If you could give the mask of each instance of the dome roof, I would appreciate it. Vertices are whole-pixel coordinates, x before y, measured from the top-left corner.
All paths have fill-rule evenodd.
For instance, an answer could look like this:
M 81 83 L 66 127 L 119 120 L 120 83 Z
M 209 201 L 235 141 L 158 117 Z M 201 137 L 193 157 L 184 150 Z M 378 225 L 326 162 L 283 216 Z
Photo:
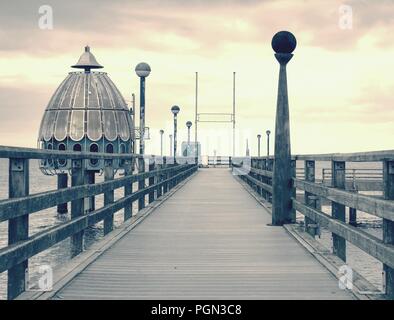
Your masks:
M 110 141 L 114 141 L 118 138 L 124 141 L 132 139 L 133 126 L 127 105 L 124 99 L 119 91 L 106 73 L 100 72 L 90 72 L 90 68 L 94 68 L 100 66 L 87 48 L 75 67 L 80 68 L 85 68 L 85 72 L 71 72 L 55 91 L 45 111 L 41 124 L 39 135 L 39 141 L 49 141 L 53 139 L 57 141 L 62 141 L 66 139 L 70 139 L 74 141 L 79 141 L 86 137 L 92 141 L 97 141 L 104 137 Z

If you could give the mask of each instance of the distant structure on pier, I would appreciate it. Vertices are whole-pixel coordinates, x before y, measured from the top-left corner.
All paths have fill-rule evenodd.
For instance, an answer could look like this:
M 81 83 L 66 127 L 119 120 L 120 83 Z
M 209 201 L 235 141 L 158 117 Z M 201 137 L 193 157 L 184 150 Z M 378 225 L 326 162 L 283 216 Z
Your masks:
M 71 72 L 60 85 L 53 95 L 44 113 L 40 128 L 38 139 L 39 147 L 43 149 L 115 153 L 131 153 L 134 141 L 134 130 L 132 117 L 125 101 L 118 89 L 105 72 L 94 72 L 90 70 L 104 68 L 97 61 L 87 45 L 84 52 L 77 63 L 71 67 L 84 70 L 80 72 Z M 71 165 L 70 161 L 62 160 L 47 160 L 42 162 L 40 167 L 44 173 L 52 173 L 69 169 Z M 100 170 L 104 166 L 101 160 L 90 159 L 87 165 L 89 170 Z

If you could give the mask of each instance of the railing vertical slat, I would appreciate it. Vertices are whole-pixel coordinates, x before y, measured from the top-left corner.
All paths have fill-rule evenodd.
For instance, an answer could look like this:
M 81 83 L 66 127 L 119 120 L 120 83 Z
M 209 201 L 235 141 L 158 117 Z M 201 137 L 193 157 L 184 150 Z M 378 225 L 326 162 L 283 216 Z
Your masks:
M 83 185 L 85 178 L 85 160 L 79 160 L 72 160 L 72 166 L 71 185 L 76 186 Z M 71 243 L 71 256 L 73 257 L 77 255 L 82 252 L 83 248 L 83 231 L 80 231 L 72 236 Z M 71 219 L 73 219 L 83 215 L 84 213 L 84 198 L 82 198 L 71 201 Z
M 340 189 L 345 189 L 345 171 L 346 163 L 343 161 L 332 161 L 332 187 Z M 345 239 L 339 236 L 332 232 L 333 246 L 333 253 L 337 255 L 341 259 L 346 263 L 346 243 Z M 332 201 L 332 217 L 341 221 L 346 222 L 346 209 L 345 205 Z
M 161 185 L 157 187 L 157 198 L 161 197 L 163 193 L 163 185 Z M 156 165 L 156 168 L 160 170 L 162 170 L 164 166 L 163 165 L 163 161 L 164 161 L 163 157 L 160 157 L 160 163 Z M 161 172 L 159 173 L 158 173 L 156 181 L 159 183 L 162 181 L 162 176 Z
M 138 159 L 138 172 L 141 173 L 145 172 L 145 161 L 143 157 L 142 157 Z M 145 208 L 145 195 L 142 195 L 138 200 L 138 211 L 143 210 L 141 209 Z M 139 179 L 138 184 L 138 190 L 143 190 L 145 187 L 145 179 Z
M 104 177 L 105 181 L 109 181 L 114 179 L 114 171 L 113 164 L 112 160 L 108 159 L 104 161 Z M 113 229 L 114 216 L 115 215 L 111 214 L 105 218 L 104 221 L 104 235 L 105 235 L 112 231 Z M 114 202 L 114 190 L 109 190 L 111 191 L 106 191 L 104 194 L 104 206 L 106 206 Z
M 394 161 L 383 161 L 383 180 L 384 198 L 388 200 L 394 200 Z M 385 280 L 385 286 L 386 294 L 392 299 L 394 299 L 394 269 L 384 264 Z M 394 245 L 394 221 L 383 219 L 383 243 Z
M 20 159 L 14 158 L 9 160 L 9 197 L 14 198 L 26 196 L 29 194 L 29 159 Z M 8 270 L 8 289 L 7 294 L 9 301 L 15 298 L 25 290 L 25 273 L 28 267 L 28 259 Z M 22 240 L 26 240 L 28 238 L 29 230 L 29 217 L 28 212 L 24 212 L 25 215 L 9 220 L 8 231 L 8 244 L 10 245 Z
M 67 188 L 68 184 L 68 174 L 66 173 L 59 173 L 57 176 L 57 186 L 58 190 L 62 189 Z M 68 212 L 68 204 L 66 203 L 62 203 L 57 206 L 57 212 L 60 214 L 64 214 Z
M 132 216 L 132 202 L 127 202 L 124 209 L 124 219 L 125 221 L 131 218 Z M 133 168 L 132 161 L 128 160 L 126 160 L 124 164 L 125 168 L 125 176 L 129 176 L 133 174 Z M 124 193 L 125 197 L 132 194 L 132 183 L 128 183 L 124 188 Z
M 309 182 L 315 182 L 315 173 L 316 169 L 314 160 L 306 160 L 304 164 L 304 168 L 305 180 Z M 308 192 L 304 191 L 304 200 L 305 204 L 314 208 L 316 208 L 316 203 L 317 202 L 312 199 L 311 198 L 312 194 Z M 309 227 L 310 224 L 315 224 L 315 222 L 311 219 L 306 216 L 304 221 L 305 225 L 305 231 L 306 231 L 312 235 L 314 235 L 314 233 Z
M 154 171 L 155 169 L 155 159 L 154 157 L 150 159 L 149 160 L 149 171 Z M 152 203 L 155 199 L 155 190 L 151 190 L 149 193 L 148 199 L 149 203 Z M 153 186 L 155 184 L 155 180 L 157 180 L 157 176 L 151 176 L 153 177 L 149 177 L 148 182 L 149 180 L 149 186 Z

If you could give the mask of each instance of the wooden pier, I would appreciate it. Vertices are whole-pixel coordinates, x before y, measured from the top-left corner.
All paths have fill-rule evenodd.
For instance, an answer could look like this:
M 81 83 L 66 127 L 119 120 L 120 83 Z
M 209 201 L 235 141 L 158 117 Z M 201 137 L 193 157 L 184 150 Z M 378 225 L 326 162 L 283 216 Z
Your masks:
M 349 299 L 354 298 L 351 293 L 339 289 L 337 279 L 316 260 L 281 227 L 270 227 L 271 215 L 233 178 L 230 169 L 201 169 L 195 176 L 152 212 L 144 221 L 126 234 L 95 260 L 58 291 L 52 292 L 50 296 L 56 299 Z
M 0 273 L 8 271 L 8 299 L 17 299 L 229 299 L 394 299 L 394 150 L 346 154 L 296 155 L 291 152 L 286 66 L 293 56 L 297 41 L 290 32 L 279 32 L 273 37 L 272 46 L 280 66 L 275 135 L 274 157 L 234 157 L 211 161 L 213 168 L 200 169 L 195 158 L 154 157 L 123 153 L 108 153 L 29 149 L 0 146 L 0 158 L 9 159 L 9 199 L 0 201 L 0 222 L 8 221 L 8 245 L 0 250 Z M 69 263 L 55 271 L 55 284 L 51 291 L 26 292 L 26 275 L 29 259 L 68 238 L 72 243 Z M 59 180 L 58 189 L 38 194 L 29 194 L 29 163 L 31 159 L 57 164 L 66 162 L 70 164 L 71 188 Z M 356 271 L 346 266 L 348 242 L 383 263 L 383 292 L 376 289 Z M 29 236 L 29 216 L 51 207 L 65 212 L 67 203 L 71 203 L 70 220 Z M 358 210 L 382 219 L 382 238 L 377 238 L 357 227 Z M 87 229 L 104 220 L 104 239 L 84 251 L 84 234 Z M 369 174 L 354 171 L 349 175 L 348 162 L 380 162 L 382 169 Z M 332 250 L 322 248 L 315 238 L 321 227 L 332 233 Z M 88 165 L 93 159 L 103 164 L 104 182 L 96 183 Z M 318 161 L 329 161 L 332 167 L 318 180 L 316 170 Z M 114 214 L 124 210 L 124 225 L 114 230 Z M 96 209 L 93 197 L 104 194 L 104 206 Z M 125 196 L 115 200 L 114 191 L 122 188 Z M 331 205 L 331 214 L 323 213 L 322 203 Z M 362 191 L 380 191 L 382 196 L 365 195 Z M 138 203 L 138 212 L 133 212 L 133 202 Z M 115 177 L 115 170 L 120 170 L 124 176 Z M 297 162 L 301 162 L 303 168 L 297 170 Z M 296 221 L 297 212 L 303 221 Z M 138 189 L 133 190 L 133 184 L 138 184 Z

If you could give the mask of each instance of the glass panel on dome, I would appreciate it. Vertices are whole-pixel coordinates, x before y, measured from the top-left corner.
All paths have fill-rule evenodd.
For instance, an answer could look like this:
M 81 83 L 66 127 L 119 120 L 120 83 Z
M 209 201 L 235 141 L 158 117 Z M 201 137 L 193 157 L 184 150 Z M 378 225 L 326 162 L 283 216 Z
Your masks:
M 113 108 L 115 107 L 116 99 L 113 95 L 113 93 L 109 84 L 107 80 L 108 77 L 104 74 L 102 78 L 102 83 L 105 88 L 106 92 L 107 92 L 108 96 L 111 106 L 111 108 Z
M 48 109 L 58 109 L 60 100 L 63 95 L 64 90 L 66 89 L 68 85 L 71 80 L 71 75 L 68 75 L 59 86 L 56 91 L 53 95 L 48 105 Z
M 118 92 L 116 88 L 114 88 L 114 86 L 112 82 L 107 75 L 104 78 L 106 83 L 107 89 L 110 94 L 112 98 L 113 103 L 115 108 L 120 109 L 118 108 L 122 109 L 123 107 L 121 100 L 120 100 Z
M 60 104 L 60 108 L 63 109 L 69 109 L 71 106 L 71 102 L 73 94 L 76 81 L 79 78 L 75 75 L 73 75 L 68 82 L 63 88 L 61 94 L 60 92 L 61 98 L 61 99 L 58 103 Z
M 65 139 L 67 135 L 68 119 L 69 111 L 64 110 L 60 110 L 62 111 L 59 111 L 57 116 L 55 130 L 55 139 L 59 141 L 61 141 Z
M 85 83 L 85 78 L 84 74 L 80 74 L 82 75 L 79 75 L 79 80 L 77 85 L 75 95 L 74 93 L 75 98 L 74 105 L 73 103 L 73 108 L 85 108 L 84 100 L 85 96 L 84 94 L 85 88 L 84 89 Z
M 111 141 L 115 140 L 117 136 L 116 126 L 115 113 L 114 111 L 105 110 L 104 112 L 103 110 L 104 133 L 106 138 Z
M 82 139 L 84 135 L 84 117 L 85 111 L 81 110 L 73 110 L 72 112 L 70 126 L 70 138 L 75 141 L 78 141 Z
M 95 79 L 96 77 L 91 75 L 90 77 L 88 95 L 88 108 L 99 108 L 96 85 L 97 86 Z
M 47 112 L 46 113 L 46 118 L 43 127 L 44 140 L 47 141 L 48 141 L 53 137 L 53 133 L 55 121 L 56 111 L 49 111 Z
M 100 111 L 96 110 L 89 110 L 87 116 L 88 116 L 87 127 L 87 135 L 90 140 L 95 141 L 101 139 L 102 135 L 102 131 L 101 118 Z
M 103 81 L 102 82 L 103 75 L 97 75 L 97 79 L 98 89 L 101 96 L 101 103 L 102 101 L 101 107 L 104 108 L 109 108 L 107 109 L 113 108 L 113 106 L 106 88 L 105 87 Z
M 123 111 L 118 111 L 116 112 L 117 120 L 118 132 L 122 140 L 126 141 L 130 138 L 130 134 L 128 124 L 126 118 L 125 112 Z

